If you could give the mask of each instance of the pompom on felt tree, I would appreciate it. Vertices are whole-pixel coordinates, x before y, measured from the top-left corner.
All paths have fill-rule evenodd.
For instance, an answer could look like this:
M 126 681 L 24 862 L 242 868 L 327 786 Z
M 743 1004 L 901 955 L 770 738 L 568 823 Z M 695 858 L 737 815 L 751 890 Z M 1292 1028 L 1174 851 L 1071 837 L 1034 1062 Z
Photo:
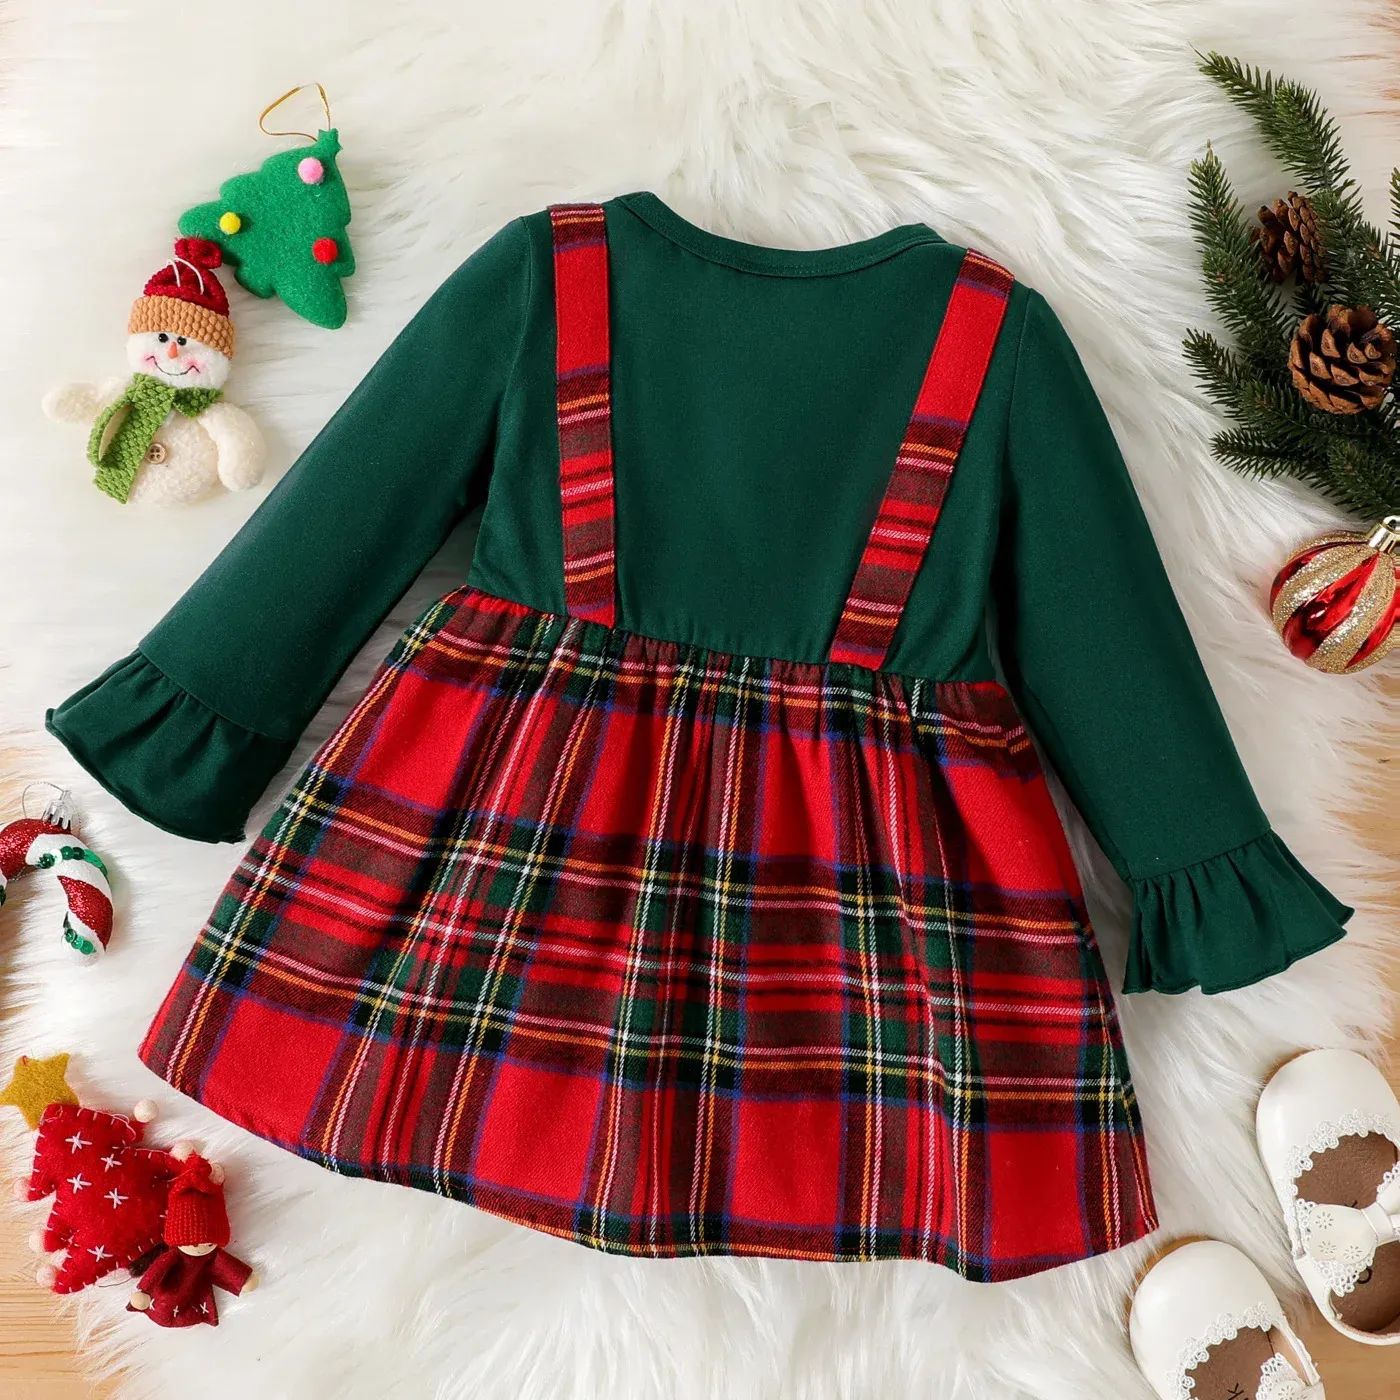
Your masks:
M 220 246 L 240 285 L 259 298 L 279 296 L 292 311 L 317 325 L 334 329 L 344 324 L 347 310 L 342 279 L 354 273 L 354 257 L 346 230 L 351 214 L 349 199 L 335 160 L 341 147 L 336 130 L 322 130 L 311 145 L 274 154 L 256 171 L 231 177 L 221 186 L 219 199 L 188 209 L 179 219 L 180 234 L 211 240 Z

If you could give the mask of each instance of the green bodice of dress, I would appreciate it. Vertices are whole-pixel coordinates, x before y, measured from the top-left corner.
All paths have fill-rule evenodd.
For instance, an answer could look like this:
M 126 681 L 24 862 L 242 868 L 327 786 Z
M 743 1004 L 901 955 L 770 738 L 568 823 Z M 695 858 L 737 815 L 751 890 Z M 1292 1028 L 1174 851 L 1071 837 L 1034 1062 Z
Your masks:
M 936 680 L 992 679 L 994 651 L 1023 716 L 1137 904 L 1126 989 L 1220 990 L 1254 981 L 1339 937 L 1349 911 L 1298 866 L 1259 808 L 1208 684 L 1107 421 L 1072 346 L 1043 297 L 1017 284 L 936 532 L 886 663 L 890 671 Z M 486 502 L 469 582 L 547 613 L 563 613 L 551 238 L 547 213 L 514 221 L 470 258 L 421 310 L 231 544 L 132 654 L 50 713 L 50 727 L 103 783 L 149 821 L 199 840 L 232 840 L 351 659 L 466 511 Z M 729 653 L 811 662 L 824 661 L 958 271 L 962 251 L 920 225 L 830 250 L 795 252 L 732 242 L 685 222 L 652 195 L 631 195 L 608 203 L 619 628 Z

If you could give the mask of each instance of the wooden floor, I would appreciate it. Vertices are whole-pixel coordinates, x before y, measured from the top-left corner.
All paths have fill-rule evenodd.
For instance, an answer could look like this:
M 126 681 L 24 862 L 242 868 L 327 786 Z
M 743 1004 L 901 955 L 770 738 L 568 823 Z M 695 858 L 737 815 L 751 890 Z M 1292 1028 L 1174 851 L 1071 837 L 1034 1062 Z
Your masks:
M 72 1328 L 58 1317 L 55 1299 L 32 1283 L 36 1260 L 24 1243 L 26 1228 L 6 1199 L 0 1214 L 0 1395 L 6 1400 L 93 1400 L 107 1392 L 86 1382 L 78 1369 Z

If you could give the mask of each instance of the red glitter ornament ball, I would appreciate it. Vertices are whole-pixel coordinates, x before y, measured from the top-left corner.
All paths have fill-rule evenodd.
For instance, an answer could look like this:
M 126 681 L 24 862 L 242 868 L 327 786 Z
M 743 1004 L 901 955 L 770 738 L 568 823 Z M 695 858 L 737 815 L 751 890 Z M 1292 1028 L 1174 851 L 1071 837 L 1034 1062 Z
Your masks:
M 1400 573 L 1396 552 L 1400 545 L 1400 516 L 1389 516 L 1368 535 L 1347 532 L 1328 535 L 1312 541 L 1293 555 L 1276 576 L 1269 596 L 1274 625 L 1291 652 L 1313 668 L 1335 674 L 1347 674 L 1369 667 L 1391 651 L 1400 614 Z
M 340 256 L 337 241 L 329 237 L 322 237 L 315 240 L 311 250 L 313 258 L 320 264 L 332 264 Z

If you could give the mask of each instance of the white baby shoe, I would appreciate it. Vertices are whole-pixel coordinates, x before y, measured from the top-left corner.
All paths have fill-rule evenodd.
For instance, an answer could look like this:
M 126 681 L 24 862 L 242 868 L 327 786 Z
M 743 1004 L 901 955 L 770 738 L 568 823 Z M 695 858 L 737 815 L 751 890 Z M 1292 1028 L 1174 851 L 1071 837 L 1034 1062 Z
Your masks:
M 1347 1337 L 1373 1345 L 1400 1344 L 1400 1104 L 1380 1071 L 1365 1057 L 1348 1051 L 1323 1050 L 1306 1053 L 1283 1066 L 1265 1086 L 1257 1110 L 1257 1133 L 1261 1155 L 1283 1209 L 1295 1264 L 1324 1318 Z
M 1158 1261 L 1141 1280 L 1132 1304 L 1128 1329 L 1136 1362 L 1161 1400 L 1324 1400 L 1324 1390 L 1310 1356 L 1288 1323 L 1278 1299 L 1258 1267 L 1235 1247 L 1213 1240 L 1199 1240 L 1181 1246 Z

